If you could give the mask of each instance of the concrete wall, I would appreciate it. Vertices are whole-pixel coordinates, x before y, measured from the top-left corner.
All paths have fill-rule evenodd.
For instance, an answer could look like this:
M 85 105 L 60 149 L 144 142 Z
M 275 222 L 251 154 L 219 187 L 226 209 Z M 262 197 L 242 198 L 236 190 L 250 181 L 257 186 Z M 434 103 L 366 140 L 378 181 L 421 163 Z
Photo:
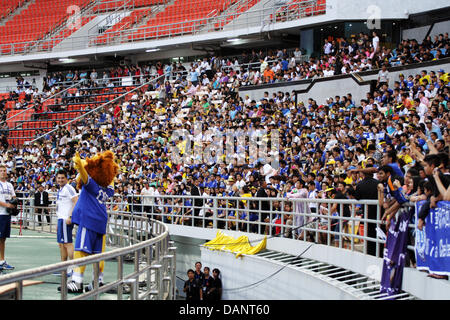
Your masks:
M 320 82 L 316 82 L 308 92 L 300 94 L 297 96 L 299 102 L 303 101 L 306 105 L 309 98 L 311 97 L 316 100 L 319 105 L 326 103 L 326 99 L 333 97 L 333 98 L 337 95 L 342 96 L 351 93 L 354 99 L 354 100 L 358 101 L 366 96 L 366 92 L 370 92 L 370 84 L 359 85 L 357 81 L 352 77 L 348 77 L 338 80 L 326 81 Z
M 54 51 L 60 51 L 88 48 L 88 43 L 86 42 L 86 38 L 81 38 L 92 34 L 95 31 L 97 31 L 96 25 L 99 24 L 98 27 L 100 27 L 106 23 L 105 18 L 108 15 L 99 15 L 66 38 L 53 48 Z
M 277 5 L 282 3 L 280 1 L 274 0 L 262 0 L 255 5 L 246 12 L 242 14 L 238 17 L 229 23 L 224 27 L 224 30 L 232 30 L 237 28 L 241 28 L 246 25 L 251 26 L 262 26 L 261 14 L 268 20 L 270 16 L 273 12 L 273 10 L 269 10 L 266 8 L 272 8 Z
M 265 259 L 257 256 L 247 256 L 236 258 L 234 254 L 226 252 L 214 251 L 205 248 L 201 248 L 201 257 L 203 265 L 208 265 L 221 270 L 223 290 L 222 299 L 225 300 L 337 300 L 335 299 L 343 300 L 356 299 L 351 294 L 303 270 L 292 267 L 285 268 L 278 272 L 284 265 L 284 264 L 277 261 Z M 255 283 L 264 280 L 258 286 L 237 290 L 232 289 L 241 288 Z M 276 274 L 271 277 L 269 275 Z
M 339 95 L 341 96 L 348 93 L 351 93 L 355 99 L 362 99 L 370 89 L 370 84 L 360 85 L 351 77 L 347 77 L 343 78 L 341 76 L 338 80 L 330 78 L 331 79 L 325 81 L 315 82 L 308 92 L 302 93 L 298 95 L 298 102 L 303 101 L 306 105 L 308 98 L 313 98 L 319 104 L 325 103 L 326 99 Z M 239 90 L 239 95 L 244 99 L 247 94 L 250 98 L 257 101 L 262 98 L 265 91 L 269 92 L 269 97 L 274 92 L 282 91 L 283 92 L 288 92 L 292 95 L 293 90 L 306 90 L 310 85 L 312 81 L 305 81 L 293 84 L 287 84 L 283 86 L 254 87 L 254 89 L 250 90 L 244 87 Z
M 406 19 L 409 15 L 438 9 L 448 7 L 450 3 L 446 0 L 426 1 L 409 0 L 397 1 L 375 0 L 360 0 L 357 2 L 353 1 L 331 0 L 327 0 L 327 10 L 334 15 L 335 18 L 343 20 L 350 19 L 355 19 L 359 20 L 363 19 L 367 19 L 371 16 L 379 14 L 379 19 Z M 380 8 L 378 10 L 374 8 Z
M 418 27 L 419 28 L 406 29 L 402 31 L 402 40 L 411 39 L 416 39 L 419 43 L 423 40 L 424 40 L 427 33 L 431 25 L 426 25 L 428 26 Z
M 450 20 L 446 21 L 445 21 L 437 23 L 434 25 L 432 30 L 431 31 L 430 35 L 432 38 L 436 35 L 448 33 L 450 30 Z
M 259 286 L 249 291 L 233 292 L 233 299 L 327 299 L 346 299 L 351 297 L 341 289 L 337 290 L 330 285 L 308 274 L 300 273 L 292 268 L 287 268 L 277 276 L 273 282 L 266 282 L 272 286 Z M 257 256 L 248 256 L 238 259 L 232 254 L 225 252 L 211 251 L 201 247 L 201 261 L 204 266 L 218 267 L 223 275 L 222 280 L 225 288 L 237 288 L 261 280 L 280 268 L 282 264 L 275 262 L 268 262 Z M 382 259 L 357 252 L 325 245 L 315 244 L 303 254 L 303 257 L 338 266 L 369 277 L 378 281 L 381 281 Z M 427 277 L 427 273 L 421 272 L 411 268 L 405 268 L 402 289 L 421 299 L 431 299 L 450 300 L 450 281 L 437 280 Z M 200 228 L 176 225 L 168 225 L 171 238 L 178 236 L 196 239 L 203 243 L 216 237 L 217 229 Z M 266 249 L 282 252 L 296 256 L 302 253 L 312 243 L 276 237 L 267 239 Z M 196 259 L 197 249 L 186 249 L 176 242 L 177 250 L 177 275 L 187 271 L 179 269 L 189 265 L 189 261 Z M 236 238 L 242 235 L 247 235 L 250 241 L 257 241 L 262 239 L 262 235 L 227 230 L 225 233 Z M 287 296 L 284 292 L 293 282 L 299 289 L 292 288 L 291 294 L 296 296 Z M 186 250 L 194 250 L 195 254 L 188 253 L 189 259 L 182 258 Z M 231 298 L 231 295 L 225 296 L 223 298 Z M 280 284 L 281 288 L 276 287 Z
M 264 92 L 268 92 L 270 97 L 275 91 L 275 93 L 279 91 L 292 93 L 293 90 L 298 90 L 305 89 L 309 86 L 310 82 L 308 81 L 301 82 L 296 82 L 292 84 L 288 84 L 280 86 L 255 86 L 251 88 L 243 87 L 239 89 L 239 95 L 244 99 L 246 94 L 252 99 L 257 101 L 263 97 Z

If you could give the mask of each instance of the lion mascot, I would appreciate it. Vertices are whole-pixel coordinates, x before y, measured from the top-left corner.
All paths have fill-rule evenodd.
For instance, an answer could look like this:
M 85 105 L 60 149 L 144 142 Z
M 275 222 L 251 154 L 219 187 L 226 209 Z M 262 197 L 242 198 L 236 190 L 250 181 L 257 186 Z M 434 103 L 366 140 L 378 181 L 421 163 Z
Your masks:
M 81 258 L 94 254 L 104 252 L 108 217 L 106 206 L 106 202 L 114 195 L 114 179 L 118 173 L 119 167 L 115 160 L 114 152 L 109 151 L 105 151 L 94 156 L 93 158 L 81 159 L 78 153 L 73 157 L 74 168 L 78 171 L 77 182 L 77 187 L 80 191 L 79 198 L 73 210 L 72 217 L 72 222 L 78 226 L 75 243 L 74 252 L 74 259 Z M 70 281 L 67 286 L 69 293 L 83 293 L 83 277 L 86 266 L 75 267 Z M 103 279 L 104 261 L 100 262 L 99 279 L 99 286 L 103 286 Z M 93 282 L 85 288 L 85 292 L 92 290 Z

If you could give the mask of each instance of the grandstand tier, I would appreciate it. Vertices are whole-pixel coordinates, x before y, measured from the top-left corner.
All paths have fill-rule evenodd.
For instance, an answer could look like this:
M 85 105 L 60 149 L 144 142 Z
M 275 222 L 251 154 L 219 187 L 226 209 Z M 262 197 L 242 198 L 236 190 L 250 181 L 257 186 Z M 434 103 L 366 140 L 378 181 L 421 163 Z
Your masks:
M 0 17 L 0 183 L 3 207 L 14 196 L 4 178 L 13 185 L 20 215 L 10 217 L 19 235 L 7 240 L 17 245 L 23 233 L 39 231 L 39 245 L 52 231 L 68 206 L 62 205 L 66 178 L 74 190 L 78 188 L 79 167 L 74 154 L 85 160 L 110 149 L 120 170 L 103 198 L 104 186 L 90 170 L 94 161 L 88 161 L 89 183 L 78 192 L 99 192 L 98 197 L 90 197 L 108 218 L 105 243 L 126 248 L 87 258 L 94 269 L 92 284 L 84 288 L 78 271 L 67 263 L 2 275 L 26 264 L 13 255 L 0 259 L 0 297 L 8 290 L 21 300 L 26 279 L 45 276 L 47 281 L 31 283 L 65 300 L 76 292 L 75 300 L 110 298 L 116 294 L 118 299 L 184 299 L 184 282 L 177 281 L 196 260 L 215 271 L 213 285 L 223 289 L 223 299 L 308 299 L 401 300 L 450 298 L 448 247 L 450 226 L 444 222 L 450 211 L 450 74 L 448 2 L 436 0 L 432 3 L 378 1 L 377 21 L 366 20 L 367 0 L 352 6 L 345 0 L 215 0 L 97 0 L 13 1 L 0 7 L 7 14 Z M 0 233 L 9 232 L 8 210 L 0 208 Z M 117 279 L 100 270 L 101 260 L 114 263 Z M 216 266 L 223 270 L 223 286 L 219 284 Z M 49 204 L 42 204 L 43 192 L 49 193 Z M 47 280 L 59 272 L 58 284 Z M 70 12 L 81 10 L 76 22 Z M 237 247 L 235 239 L 244 239 L 245 245 Z M 126 268 L 133 275 L 124 277 Z M 76 197 L 69 186 L 71 200 Z

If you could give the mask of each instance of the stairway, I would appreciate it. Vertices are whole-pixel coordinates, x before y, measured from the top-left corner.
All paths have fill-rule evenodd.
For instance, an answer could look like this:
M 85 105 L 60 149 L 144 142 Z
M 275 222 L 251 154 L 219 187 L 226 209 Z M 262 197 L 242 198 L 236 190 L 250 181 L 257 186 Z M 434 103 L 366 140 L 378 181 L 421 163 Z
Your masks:
M 21 4 L 8 14 L 4 16 L 0 19 L 0 26 L 6 25 L 4 24 L 11 19 L 16 15 L 19 14 L 29 6 L 35 0 L 23 0 L 23 2 Z
M 165 9 L 173 4 L 175 0 L 169 0 L 165 3 L 156 5 L 151 7 L 151 9 L 150 13 L 146 15 L 141 17 L 141 19 L 132 25 L 130 29 L 136 29 L 146 25 L 148 21 L 152 18 L 153 18 L 159 13 L 163 12 Z M 128 35 L 131 33 L 122 33 L 115 39 L 113 39 L 113 42 L 117 44 L 118 43 L 128 42 Z
M 106 30 L 96 38 L 90 41 L 90 44 L 105 45 L 109 45 L 117 43 L 120 43 L 122 38 L 124 38 L 124 31 L 136 28 L 144 24 L 150 18 L 154 16 L 157 12 L 161 12 L 167 5 L 167 3 L 163 5 L 158 5 L 147 7 L 142 7 L 134 10 L 128 15 L 124 17 L 118 22 L 113 25 Z
M 307 258 L 300 257 L 276 251 L 268 250 L 264 250 L 255 255 L 262 258 L 280 262 L 290 268 L 299 269 L 311 275 L 329 283 L 353 295 L 357 300 L 386 300 L 390 299 L 401 300 L 417 300 L 418 298 L 404 291 L 395 296 L 388 296 L 384 293 L 380 293 L 380 282 L 367 276 L 336 266 L 330 264 Z
M 50 50 L 57 44 L 63 40 L 71 34 L 76 31 L 73 27 L 69 26 L 69 17 L 56 27 L 52 31 L 36 41 L 33 45 L 29 46 L 25 50 L 25 54 L 34 51 L 46 51 Z M 80 19 L 79 26 L 80 28 L 90 21 L 95 17 L 94 13 L 94 9 L 102 0 L 92 0 L 85 6 L 81 8 L 78 14 Z M 76 21 L 74 24 L 77 25 Z

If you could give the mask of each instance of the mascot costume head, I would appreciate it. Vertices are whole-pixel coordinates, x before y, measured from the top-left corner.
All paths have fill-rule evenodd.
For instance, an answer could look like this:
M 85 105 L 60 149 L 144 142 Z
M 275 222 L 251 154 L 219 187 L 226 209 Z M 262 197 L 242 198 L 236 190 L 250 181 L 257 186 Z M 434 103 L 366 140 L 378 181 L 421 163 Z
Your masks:
M 114 179 L 119 171 L 119 165 L 115 161 L 115 157 L 113 152 L 108 150 L 102 153 L 97 154 L 92 158 L 81 159 L 78 152 L 74 158 L 74 163 L 77 163 L 79 161 L 86 171 L 89 176 L 100 186 L 106 188 L 113 183 Z M 77 189 L 80 190 L 82 189 L 82 182 L 80 170 L 75 166 L 80 174 L 77 178 Z

